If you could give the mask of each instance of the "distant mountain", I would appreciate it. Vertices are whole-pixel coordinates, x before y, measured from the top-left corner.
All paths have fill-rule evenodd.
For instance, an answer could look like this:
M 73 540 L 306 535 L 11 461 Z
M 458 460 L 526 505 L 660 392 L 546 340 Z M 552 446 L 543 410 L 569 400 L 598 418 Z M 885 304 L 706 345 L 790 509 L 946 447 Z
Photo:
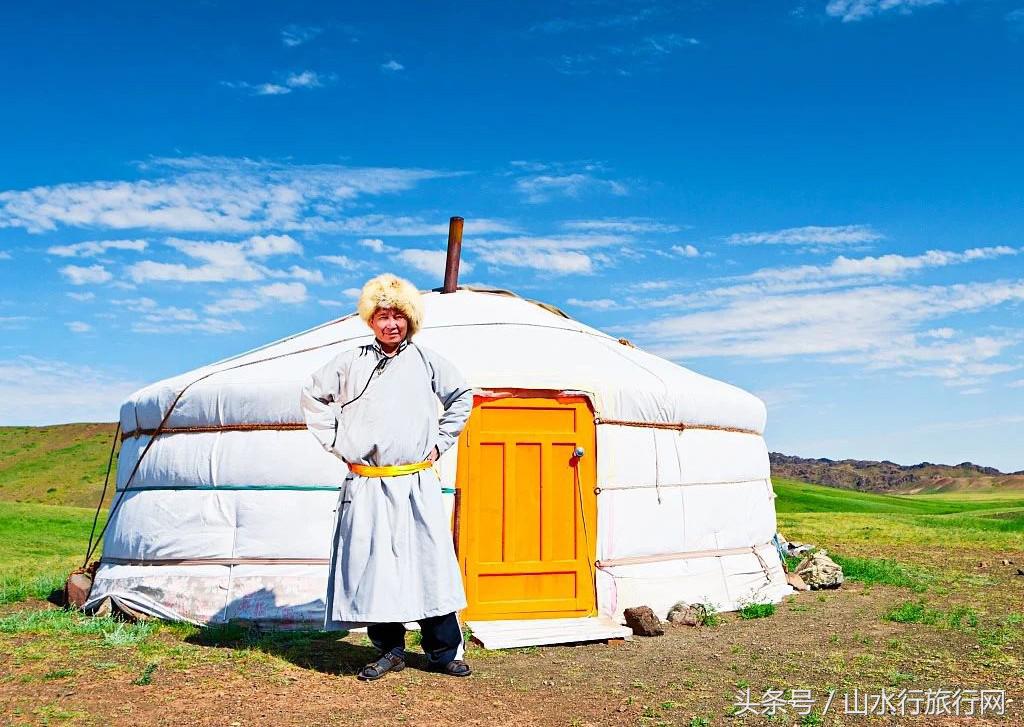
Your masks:
M 887 461 L 842 460 L 836 461 L 824 458 L 811 459 L 771 452 L 770 457 L 772 476 L 860 491 L 909 494 L 933 492 L 976 490 L 1011 490 L 1024 489 L 1024 472 L 1004 473 L 997 469 L 966 462 L 955 465 L 924 463 L 906 466 Z

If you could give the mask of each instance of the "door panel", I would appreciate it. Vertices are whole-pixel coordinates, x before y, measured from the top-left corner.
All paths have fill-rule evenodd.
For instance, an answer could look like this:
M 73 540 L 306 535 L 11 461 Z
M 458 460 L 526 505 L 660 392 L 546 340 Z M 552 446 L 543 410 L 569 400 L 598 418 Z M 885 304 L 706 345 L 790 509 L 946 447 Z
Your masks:
M 578 616 L 595 612 L 593 569 L 596 516 L 593 415 L 583 397 L 517 398 L 477 399 L 472 417 L 460 441 L 458 484 L 461 504 L 460 563 L 464 572 L 468 603 L 464 618 L 496 618 Z M 586 448 L 585 456 L 576 460 L 572 454 L 577 445 Z

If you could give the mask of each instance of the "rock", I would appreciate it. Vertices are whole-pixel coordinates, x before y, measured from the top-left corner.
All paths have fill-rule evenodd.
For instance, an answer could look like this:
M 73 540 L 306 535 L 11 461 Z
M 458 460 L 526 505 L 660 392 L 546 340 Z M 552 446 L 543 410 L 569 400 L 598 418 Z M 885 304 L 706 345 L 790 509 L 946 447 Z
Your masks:
M 1008 559 L 1001 559 L 1001 564 L 1005 566 L 1013 565 L 1013 561 Z
M 684 602 L 678 602 L 672 607 L 667 616 L 667 619 L 671 624 L 679 626 L 695 626 L 699 625 L 699 620 L 697 611 L 688 604 Z
M 797 567 L 795 571 L 811 589 L 836 588 L 842 585 L 844 579 L 841 567 L 828 557 L 826 550 L 817 550 L 801 562 Z
M 65 584 L 65 604 L 69 607 L 77 609 L 81 609 L 88 599 L 93 583 L 93 579 L 91 574 L 82 570 L 78 570 L 70 575 Z
M 984 561 L 980 561 L 978 565 L 978 568 L 982 568 L 982 569 L 990 567 L 988 563 Z
M 645 636 L 660 636 L 665 633 L 660 621 L 651 608 L 647 606 L 640 606 L 625 609 L 624 614 L 626 625 L 630 627 L 636 635 Z
M 786 573 L 787 583 L 796 590 L 801 591 L 809 591 L 810 588 L 798 573 Z
M 1018 576 L 1024 576 L 1024 569 L 1020 568 L 1018 568 L 1016 574 Z

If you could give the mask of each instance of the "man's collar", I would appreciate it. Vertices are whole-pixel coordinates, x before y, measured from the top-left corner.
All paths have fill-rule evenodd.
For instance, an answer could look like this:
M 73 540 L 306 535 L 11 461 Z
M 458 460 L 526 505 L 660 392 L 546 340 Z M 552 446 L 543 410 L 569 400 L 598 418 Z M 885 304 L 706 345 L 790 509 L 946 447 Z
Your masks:
M 383 349 L 379 340 L 375 339 L 371 347 L 379 356 L 389 356 Z M 409 344 L 409 339 L 405 338 L 390 356 L 392 357 L 404 350 Z

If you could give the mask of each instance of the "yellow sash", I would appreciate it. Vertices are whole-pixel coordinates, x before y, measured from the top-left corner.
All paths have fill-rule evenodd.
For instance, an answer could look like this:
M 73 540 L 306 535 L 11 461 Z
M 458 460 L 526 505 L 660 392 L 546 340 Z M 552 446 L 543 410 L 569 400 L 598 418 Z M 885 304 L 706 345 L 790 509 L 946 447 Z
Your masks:
M 392 477 L 406 475 L 421 471 L 432 467 L 434 463 L 430 461 L 424 461 L 416 463 L 399 465 L 381 466 L 374 466 L 352 463 L 348 463 L 349 469 L 356 475 L 367 477 Z

